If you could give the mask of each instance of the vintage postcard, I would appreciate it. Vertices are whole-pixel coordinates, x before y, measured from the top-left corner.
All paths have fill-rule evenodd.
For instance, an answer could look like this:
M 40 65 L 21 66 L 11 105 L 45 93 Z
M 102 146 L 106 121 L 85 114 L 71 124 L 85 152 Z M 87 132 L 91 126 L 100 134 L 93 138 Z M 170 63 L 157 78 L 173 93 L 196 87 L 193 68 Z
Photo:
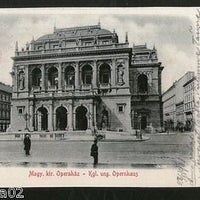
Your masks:
M 39 9 L 0 9 L 0 161 L 0 186 L 15 187 L 74 187 L 78 186 L 101 187 L 194 187 L 200 185 L 200 128 L 200 105 L 199 101 L 200 51 L 199 33 L 200 27 L 200 10 L 196 8 L 53 8 L 41 8 Z

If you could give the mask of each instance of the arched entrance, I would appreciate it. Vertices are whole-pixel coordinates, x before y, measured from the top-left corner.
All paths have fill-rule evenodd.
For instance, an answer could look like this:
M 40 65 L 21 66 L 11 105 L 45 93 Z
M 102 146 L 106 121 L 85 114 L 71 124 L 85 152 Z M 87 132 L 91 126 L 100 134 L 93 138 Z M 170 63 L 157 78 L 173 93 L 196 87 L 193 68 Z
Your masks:
M 87 109 L 83 106 L 79 106 L 76 110 L 76 129 L 79 130 L 86 130 L 88 126 L 87 115 L 86 117 L 87 111 Z
M 56 130 L 66 130 L 67 126 L 67 109 L 65 107 L 61 106 L 57 108 L 56 111 Z
M 40 107 L 37 111 L 37 122 L 38 130 L 47 130 L 48 128 L 48 112 L 46 108 L 42 107 Z

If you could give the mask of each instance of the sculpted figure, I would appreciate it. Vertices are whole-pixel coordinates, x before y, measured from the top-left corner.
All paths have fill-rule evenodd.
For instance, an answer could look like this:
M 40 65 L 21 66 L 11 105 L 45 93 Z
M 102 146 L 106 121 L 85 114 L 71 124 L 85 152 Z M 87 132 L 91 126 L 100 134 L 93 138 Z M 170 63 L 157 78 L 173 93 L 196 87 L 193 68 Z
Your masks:
M 20 72 L 19 77 L 19 89 L 22 90 L 25 88 L 25 79 L 24 72 Z

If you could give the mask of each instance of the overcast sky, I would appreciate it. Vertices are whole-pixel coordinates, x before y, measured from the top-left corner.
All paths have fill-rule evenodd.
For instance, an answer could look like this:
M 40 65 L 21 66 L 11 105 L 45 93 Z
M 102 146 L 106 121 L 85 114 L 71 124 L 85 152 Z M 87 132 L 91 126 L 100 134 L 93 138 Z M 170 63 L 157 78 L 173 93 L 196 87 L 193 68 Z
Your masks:
M 55 23 L 57 28 L 64 28 L 76 26 L 94 25 L 98 24 L 99 18 L 101 23 L 101 27 L 112 31 L 115 29 L 121 42 L 125 42 L 125 32 L 128 32 L 129 42 L 130 48 L 135 44 L 146 44 L 151 49 L 155 43 L 158 53 L 158 57 L 164 68 L 162 75 L 162 89 L 165 90 L 176 80 L 182 76 L 187 71 L 196 70 L 196 61 L 194 45 L 192 43 L 192 35 L 189 31 L 189 28 L 194 22 L 196 12 L 194 8 L 182 9 L 155 8 L 143 9 L 139 8 L 129 9 L 122 8 L 120 9 L 84 9 L 80 10 L 76 9 L 30 9 L 0 10 L 0 81 L 11 85 L 11 77 L 9 73 L 11 71 L 13 62 L 11 58 L 14 54 L 15 46 L 15 42 L 18 41 L 20 49 L 25 46 L 26 42 L 30 42 L 33 36 L 36 39 L 45 34 L 53 33 L 53 28 Z

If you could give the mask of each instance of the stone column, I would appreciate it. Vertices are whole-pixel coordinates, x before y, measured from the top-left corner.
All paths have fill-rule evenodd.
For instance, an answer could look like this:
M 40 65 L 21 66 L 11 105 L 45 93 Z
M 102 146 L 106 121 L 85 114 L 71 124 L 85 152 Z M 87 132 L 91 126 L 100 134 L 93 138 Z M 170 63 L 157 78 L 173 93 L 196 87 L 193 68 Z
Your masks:
M 52 102 L 49 106 L 48 120 L 48 129 L 49 131 L 53 131 L 54 129 L 53 130 L 54 124 L 53 116 L 54 118 L 53 113 L 53 106 Z
M 43 92 L 45 89 L 45 77 L 46 79 L 45 74 L 45 66 L 46 65 L 42 64 L 41 69 L 41 74 L 42 72 L 41 79 L 42 79 L 41 82 L 42 86 L 41 84 L 42 90 Z
M 68 113 L 67 117 L 68 121 L 68 130 L 71 131 L 73 130 L 73 112 L 72 103 L 70 103 L 68 107 Z
M 123 75 L 124 81 L 126 86 L 129 86 L 129 63 L 128 59 L 129 58 L 125 59 L 124 70 L 124 77 Z
M 31 101 L 29 105 L 30 112 L 29 110 L 30 114 L 29 123 L 29 127 L 30 131 L 34 131 L 34 116 L 35 118 L 34 113 L 33 101 Z
M 92 129 L 93 125 L 93 119 L 94 121 L 93 115 L 94 117 L 93 112 L 93 104 L 91 104 L 93 103 L 89 104 L 89 126 L 91 127 L 87 127 L 91 129 Z
M 29 71 L 28 67 L 30 66 L 26 65 L 25 66 L 24 72 L 25 74 L 25 90 L 28 91 L 29 89 Z
M 95 90 L 97 87 L 97 62 L 98 61 L 94 60 L 93 73 L 93 77 L 92 81 L 93 87 Z
M 58 66 L 58 90 L 61 91 L 62 91 L 62 63 L 59 63 Z
M 80 84 L 79 77 L 80 79 L 79 74 L 79 63 L 77 62 L 74 64 L 76 65 L 75 70 L 75 88 L 77 91 L 80 87 L 79 82 Z
M 56 117 L 56 112 L 57 111 L 53 112 L 53 130 L 57 130 Z
M 39 112 L 37 116 L 38 121 L 37 119 L 38 132 L 39 131 L 41 131 L 41 113 Z
M 116 60 L 114 59 L 112 59 L 112 63 L 111 76 L 111 84 L 112 86 L 116 85 Z
M 94 127 L 98 126 L 95 124 L 97 124 L 96 119 L 96 103 L 94 103 L 93 106 L 93 113 Z
M 73 113 L 72 114 L 73 120 L 72 124 L 73 122 L 73 129 L 76 130 L 76 116 L 75 107 L 73 107 Z

